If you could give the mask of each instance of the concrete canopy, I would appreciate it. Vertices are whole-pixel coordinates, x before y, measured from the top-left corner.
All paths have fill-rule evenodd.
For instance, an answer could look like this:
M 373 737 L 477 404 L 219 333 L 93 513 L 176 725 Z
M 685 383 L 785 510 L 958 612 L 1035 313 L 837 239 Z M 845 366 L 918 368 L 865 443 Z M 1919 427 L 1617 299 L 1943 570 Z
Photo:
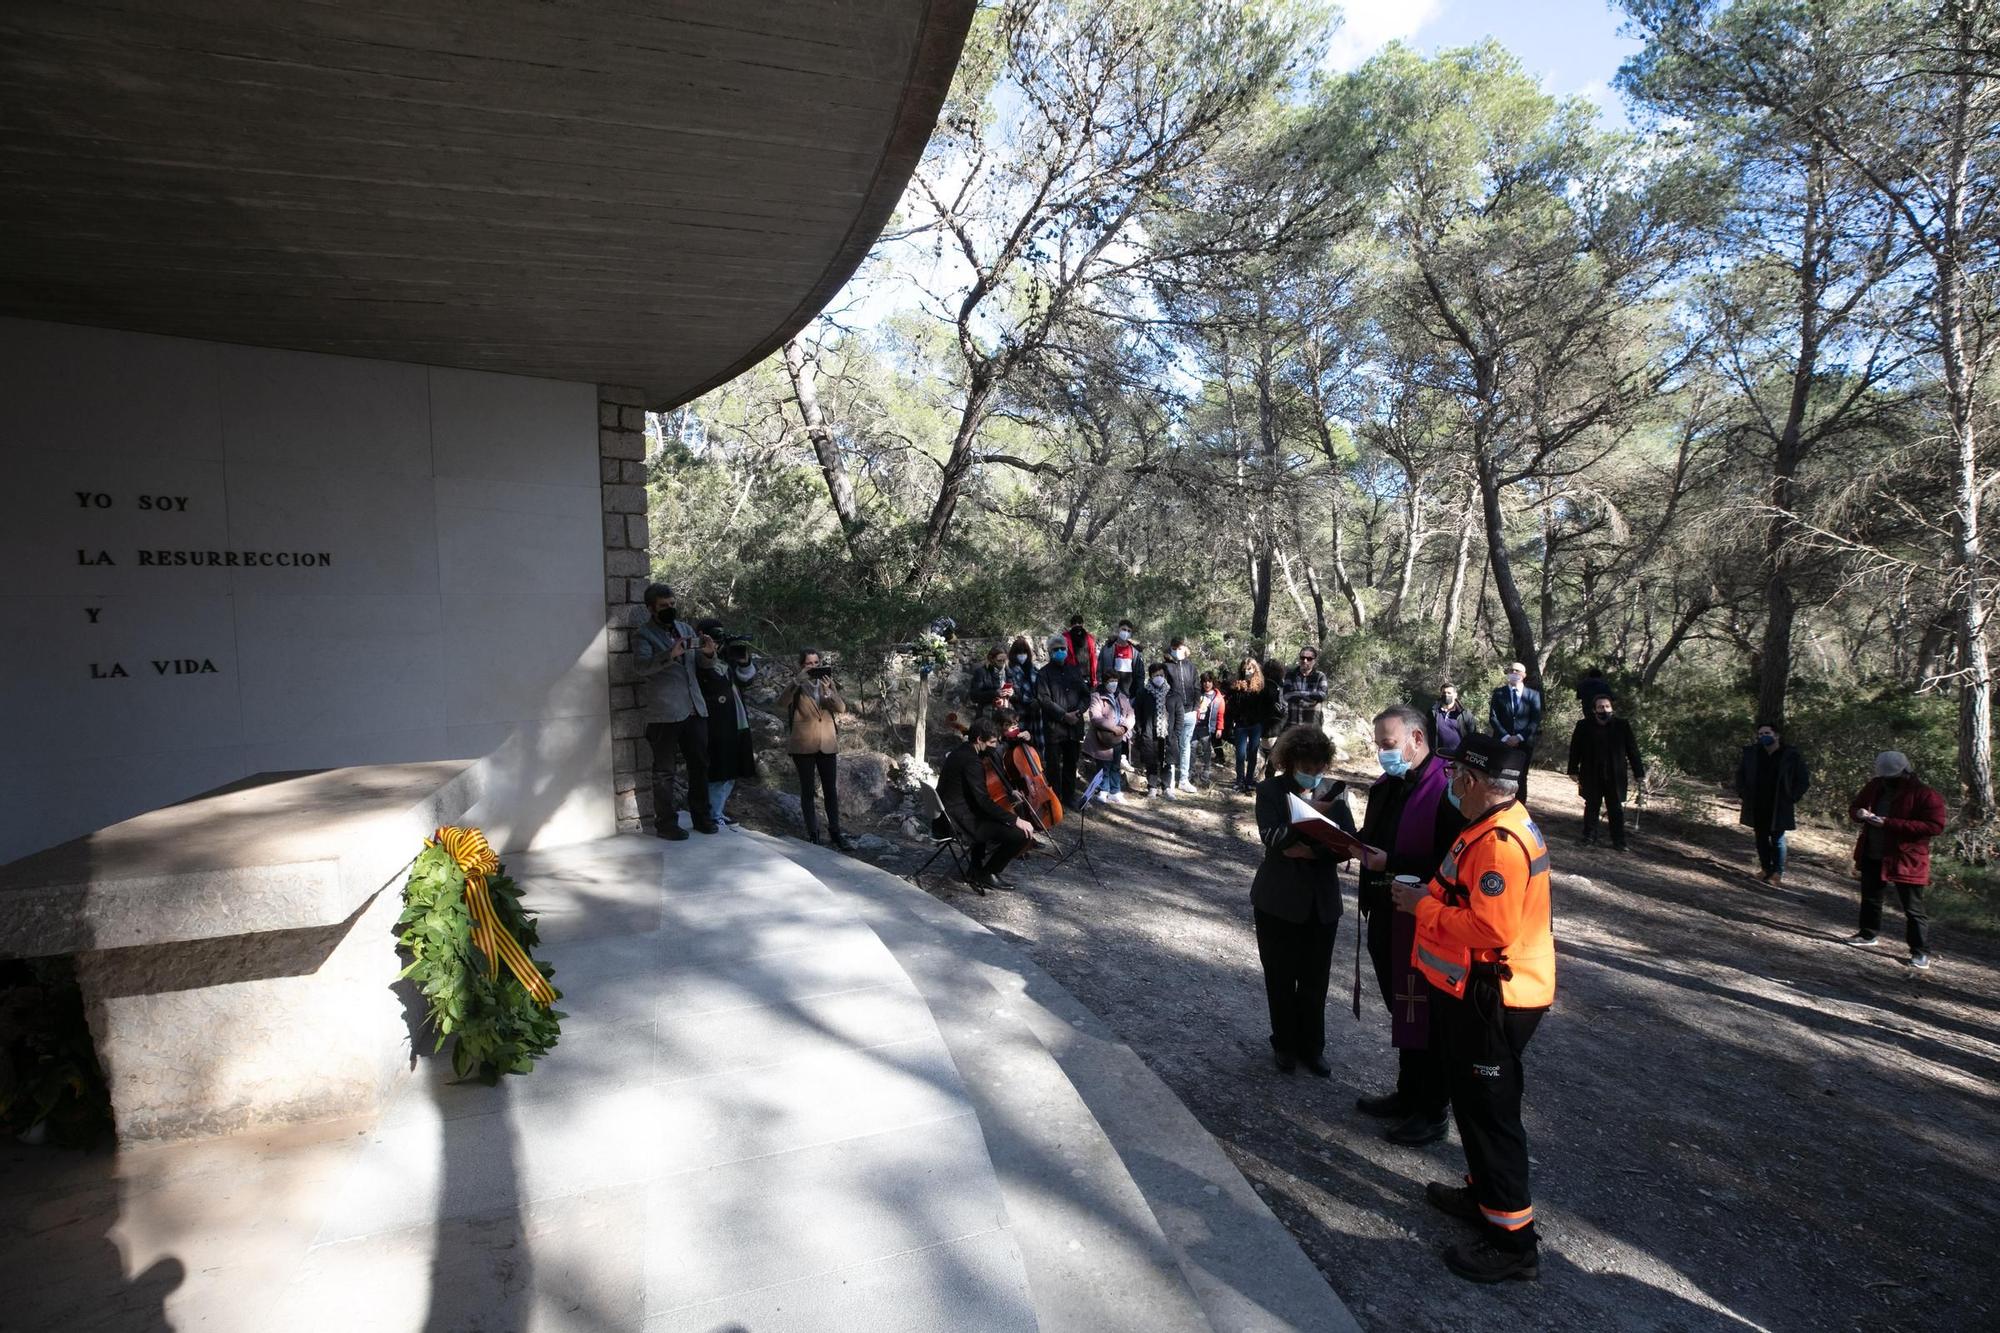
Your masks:
M 746 370 L 817 313 L 854 270 L 888 218 L 929 137 L 971 19 L 974 0 L 330 0 L 307 5 L 231 0 L 11 0 L 0 20 L 0 312 L 80 324 L 636 387 L 658 408 L 674 406 Z

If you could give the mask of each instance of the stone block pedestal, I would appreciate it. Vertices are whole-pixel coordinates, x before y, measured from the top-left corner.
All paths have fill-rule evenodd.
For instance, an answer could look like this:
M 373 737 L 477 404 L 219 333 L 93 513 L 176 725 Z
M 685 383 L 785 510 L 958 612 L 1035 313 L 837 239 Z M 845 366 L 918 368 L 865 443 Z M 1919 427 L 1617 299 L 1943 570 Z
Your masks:
M 454 761 L 261 775 L 0 867 L 0 957 L 72 954 L 121 1142 L 137 1142 L 225 1133 L 268 1123 L 319 1119 L 375 1111 L 411 1062 L 413 1028 L 421 1016 L 407 1011 L 394 938 L 402 874 L 435 827 L 460 821 L 478 800 L 485 778 L 477 762 Z

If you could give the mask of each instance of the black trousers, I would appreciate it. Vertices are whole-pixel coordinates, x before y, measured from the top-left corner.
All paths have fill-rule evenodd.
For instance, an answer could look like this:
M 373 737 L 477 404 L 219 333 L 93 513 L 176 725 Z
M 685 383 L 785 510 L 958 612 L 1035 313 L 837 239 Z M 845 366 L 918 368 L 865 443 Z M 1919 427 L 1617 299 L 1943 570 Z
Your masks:
M 1527 804 L 1529 780 L 1529 776 L 1532 768 L 1533 744 L 1527 744 L 1520 747 L 1524 752 L 1524 760 L 1522 774 L 1518 782 L 1517 798 L 1523 805 Z
M 1258 909 L 1254 911 L 1256 940 L 1265 983 L 1273 1049 L 1302 1058 L 1320 1058 L 1325 1045 L 1325 1008 L 1338 921 L 1292 923 Z
M 1441 1053 L 1453 1110 L 1467 1159 L 1469 1186 L 1484 1215 L 1488 1238 L 1502 1248 L 1530 1249 L 1537 1245 L 1529 1185 L 1529 1148 L 1520 1117 L 1524 1084 L 1522 1054 L 1545 1011 L 1503 1007 L 1498 978 L 1475 971 L 1461 1000 L 1432 987 L 1433 1038 L 1442 1042 Z
M 1602 802 L 1608 820 L 1612 841 L 1615 847 L 1623 847 L 1625 843 L 1623 798 L 1613 791 L 1593 791 L 1584 794 L 1583 835 L 1587 840 L 1595 840 L 1599 819 L 1599 807 Z
M 676 752 L 685 764 L 688 774 L 688 797 L 691 816 L 696 824 L 706 824 L 711 818 L 707 772 L 707 718 L 692 715 L 679 722 L 649 723 L 645 731 L 651 754 L 653 796 L 656 828 L 673 827 L 678 821 L 674 781 Z
M 825 805 L 829 833 L 835 840 L 841 836 L 837 788 L 837 755 L 832 753 L 796 754 L 791 755 L 798 776 L 803 821 L 807 839 L 816 841 L 820 832 L 814 792 L 815 778 Z
M 1077 772 L 1081 754 L 1080 737 L 1052 738 L 1047 743 L 1047 758 L 1051 781 L 1057 796 L 1066 811 L 1074 807 L 1077 790 Z
M 1859 925 L 1860 933 L 1872 938 L 1880 929 L 1887 885 L 1882 877 L 1882 863 L 1878 860 L 1863 859 L 1859 864 L 1862 894 Z M 1913 955 L 1927 953 L 1928 915 L 1923 902 L 1923 886 L 1894 883 L 1905 920 L 1906 941 Z
M 970 878 L 997 875 L 1029 845 L 1030 838 L 1015 825 L 988 819 L 975 820 L 970 829 L 971 843 L 968 872 Z
M 1399 1061 L 1397 1095 L 1410 1114 L 1441 1118 L 1448 1109 L 1449 1097 L 1440 1056 L 1440 1044 L 1436 1028 L 1438 1019 L 1434 1009 L 1431 1015 L 1432 1029 L 1430 1045 L 1420 1049 L 1396 1048 Z M 1366 919 L 1366 943 L 1385 1008 L 1394 1011 L 1394 981 L 1391 956 L 1394 907 L 1386 903 L 1369 913 Z

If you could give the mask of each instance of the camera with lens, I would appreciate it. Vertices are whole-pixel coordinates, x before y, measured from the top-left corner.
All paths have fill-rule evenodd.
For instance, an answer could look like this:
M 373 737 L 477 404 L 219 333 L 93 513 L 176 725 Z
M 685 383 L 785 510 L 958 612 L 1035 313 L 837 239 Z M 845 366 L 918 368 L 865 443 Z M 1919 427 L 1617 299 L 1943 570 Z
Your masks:
M 834 668 L 825 664 L 807 668 L 806 675 L 815 680 L 823 680 L 834 676 Z
M 739 666 L 750 664 L 754 653 L 752 641 L 747 635 L 735 634 L 725 634 L 719 641 L 719 654 L 725 660 Z

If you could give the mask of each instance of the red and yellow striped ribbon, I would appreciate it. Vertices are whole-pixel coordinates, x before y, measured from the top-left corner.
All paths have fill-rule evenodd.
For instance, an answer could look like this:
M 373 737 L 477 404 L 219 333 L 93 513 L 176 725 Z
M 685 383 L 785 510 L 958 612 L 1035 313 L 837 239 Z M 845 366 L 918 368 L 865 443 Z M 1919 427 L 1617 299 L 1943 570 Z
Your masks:
M 496 977 L 502 960 L 536 1001 L 549 1008 L 557 998 L 551 985 L 521 946 L 498 922 L 487 879 L 498 872 L 501 864 L 481 831 L 475 828 L 442 827 L 436 830 L 430 844 L 442 847 L 465 874 L 465 899 L 474 923 L 473 940 L 489 961 L 489 977 Z

